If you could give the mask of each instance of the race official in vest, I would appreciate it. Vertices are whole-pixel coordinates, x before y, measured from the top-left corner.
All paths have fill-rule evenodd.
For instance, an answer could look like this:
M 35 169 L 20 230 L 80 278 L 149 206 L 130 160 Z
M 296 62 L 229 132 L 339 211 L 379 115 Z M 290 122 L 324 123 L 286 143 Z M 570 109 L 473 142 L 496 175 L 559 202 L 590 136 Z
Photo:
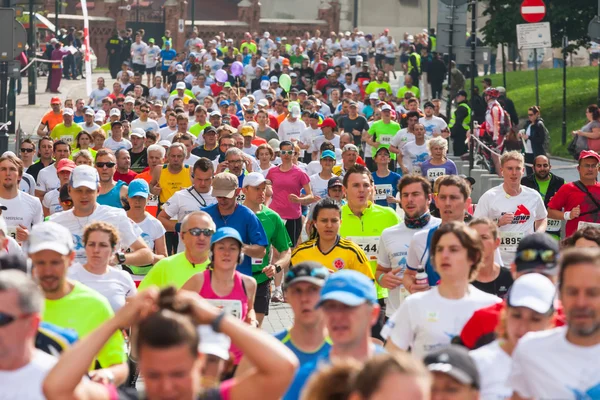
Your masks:
M 456 108 L 451 117 L 450 123 L 448 124 L 453 142 L 454 156 L 461 156 L 469 151 L 465 142 L 467 132 L 470 128 L 471 116 L 471 109 L 467 101 L 467 92 L 461 89 L 457 94 L 455 100 Z

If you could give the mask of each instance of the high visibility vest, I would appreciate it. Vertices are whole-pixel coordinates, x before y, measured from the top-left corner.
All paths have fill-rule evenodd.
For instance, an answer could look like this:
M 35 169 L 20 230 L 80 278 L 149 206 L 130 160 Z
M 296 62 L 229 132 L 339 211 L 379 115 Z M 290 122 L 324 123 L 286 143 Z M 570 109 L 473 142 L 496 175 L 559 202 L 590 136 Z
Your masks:
M 430 36 L 431 44 L 431 51 L 434 52 L 436 51 L 437 38 L 434 36 Z
M 421 56 L 415 51 L 409 56 L 415 56 L 417 67 L 417 73 L 420 74 L 421 70 Z M 411 74 L 414 67 L 410 61 L 409 60 L 408 69 L 408 73 Z
M 464 106 L 467 110 L 467 115 L 464 119 L 462 125 L 463 129 L 468 130 L 470 129 L 471 113 L 471 109 L 469 105 L 465 102 L 458 104 L 458 107 Z M 450 122 L 448 125 L 451 130 L 455 124 L 456 118 L 456 109 L 452 114 Z

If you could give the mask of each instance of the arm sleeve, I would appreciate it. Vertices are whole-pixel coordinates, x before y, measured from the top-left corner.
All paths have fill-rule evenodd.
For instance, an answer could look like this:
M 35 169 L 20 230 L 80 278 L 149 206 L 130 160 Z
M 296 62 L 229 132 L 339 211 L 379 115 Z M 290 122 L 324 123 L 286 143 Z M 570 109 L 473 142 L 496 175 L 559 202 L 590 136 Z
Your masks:
M 474 212 L 473 215 L 474 218 L 489 217 L 488 203 L 487 199 L 491 196 L 487 196 L 484 194 L 480 199 Z
M 548 217 L 548 213 L 543 201 L 543 199 L 538 195 L 539 198 L 537 203 L 536 212 L 536 216 L 535 220 L 540 220 Z

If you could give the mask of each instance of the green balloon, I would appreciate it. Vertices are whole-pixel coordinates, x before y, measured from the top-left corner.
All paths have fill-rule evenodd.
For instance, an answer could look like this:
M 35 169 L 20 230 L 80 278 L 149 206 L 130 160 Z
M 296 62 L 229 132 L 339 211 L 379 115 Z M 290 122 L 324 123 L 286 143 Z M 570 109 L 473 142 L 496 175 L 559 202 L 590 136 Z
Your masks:
M 289 92 L 291 85 L 291 79 L 289 75 L 287 74 L 281 74 L 279 78 L 279 86 L 287 92 Z

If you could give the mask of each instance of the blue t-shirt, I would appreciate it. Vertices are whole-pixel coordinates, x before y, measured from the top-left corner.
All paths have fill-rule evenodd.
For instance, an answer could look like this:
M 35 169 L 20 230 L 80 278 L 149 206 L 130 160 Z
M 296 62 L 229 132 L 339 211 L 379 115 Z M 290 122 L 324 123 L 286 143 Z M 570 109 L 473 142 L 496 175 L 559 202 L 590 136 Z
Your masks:
M 210 215 L 214 222 L 217 229 L 227 226 L 236 229 L 240 235 L 244 244 L 258 245 L 266 247 L 269 243 L 266 236 L 264 229 L 260 221 L 252 211 L 245 206 L 238 204 L 232 214 L 226 217 L 222 217 L 218 209 L 218 204 L 214 204 L 201 209 Z M 246 275 L 252 276 L 252 263 L 253 259 L 249 256 L 245 256 L 242 264 L 238 265 L 237 271 Z M 262 264 L 262 258 L 256 260 L 257 263 Z
M 302 391 L 306 383 L 312 374 L 319 369 L 319 366 L 330 363 L 329 351 L 327 354 L 317 358 L 305 364 L 300 364 L 300 368 L 297 372 L 295 377 L 286 394 L 284 395 L 283 400 L 299 400 Z M 386 353 L 386 351 L 382 346 L 374 345 L 374 354 L 379 354 Z
M 39 326 L 35 342 L 36 348 L 50 354 L 58 357 L 60 353 L 66 350 L 78 340 L 78 333 L 71 329 L 64 328 L 42 321 Z
M 177 56 L 177 52 L 175 50 L 171 49 L 169 50 L 161 50 L 160 55 L 162 60 L 161 63 L 161 69 L 167 71 L 173 59 Z
M 439 176 L 448 175 L 454 175 L 458 174 L 456 166 L 453 161 L 448 159 L 444 164 L 440 165 L 431 165 L 431 158 L 421 163 L 421 174 L 431 182 L 434 182 Z
M 395 204 L 389 205 L 386 199 L 387 195 L 392 195 L 390 196 L 396 197 L 398 190 L 398 183 L 401 178 L 401 175 L 390 171 L 387 177 L 383 178 L 378 176 L 376 171 L 372 173 L 373 178 L 375 187 L 375 204 L 382 206 L 389 206 L 395 209 Z
M 311 353 L 305 352 L 297 348 L 292 341 L 290 333 L 288 329 L 282 331 L 274 335 L 274 336 L 294 353 L 298 359 L 301 366 L 312 361 L 318 358 L 325 356 L 329 353 L 331 346 L 331 339 L 327 337 L 321 347 L 316 351 Z
M 97 203 L 103 205 L 109 206 L 117 208 L 123 208 L 123 204 L 122 204 L 120 195 L 121 189 L 125 182 L 121 181 L 117 181 L 115 185 L 109 192 L 102 194 L 98 195 L 97 199 Z

